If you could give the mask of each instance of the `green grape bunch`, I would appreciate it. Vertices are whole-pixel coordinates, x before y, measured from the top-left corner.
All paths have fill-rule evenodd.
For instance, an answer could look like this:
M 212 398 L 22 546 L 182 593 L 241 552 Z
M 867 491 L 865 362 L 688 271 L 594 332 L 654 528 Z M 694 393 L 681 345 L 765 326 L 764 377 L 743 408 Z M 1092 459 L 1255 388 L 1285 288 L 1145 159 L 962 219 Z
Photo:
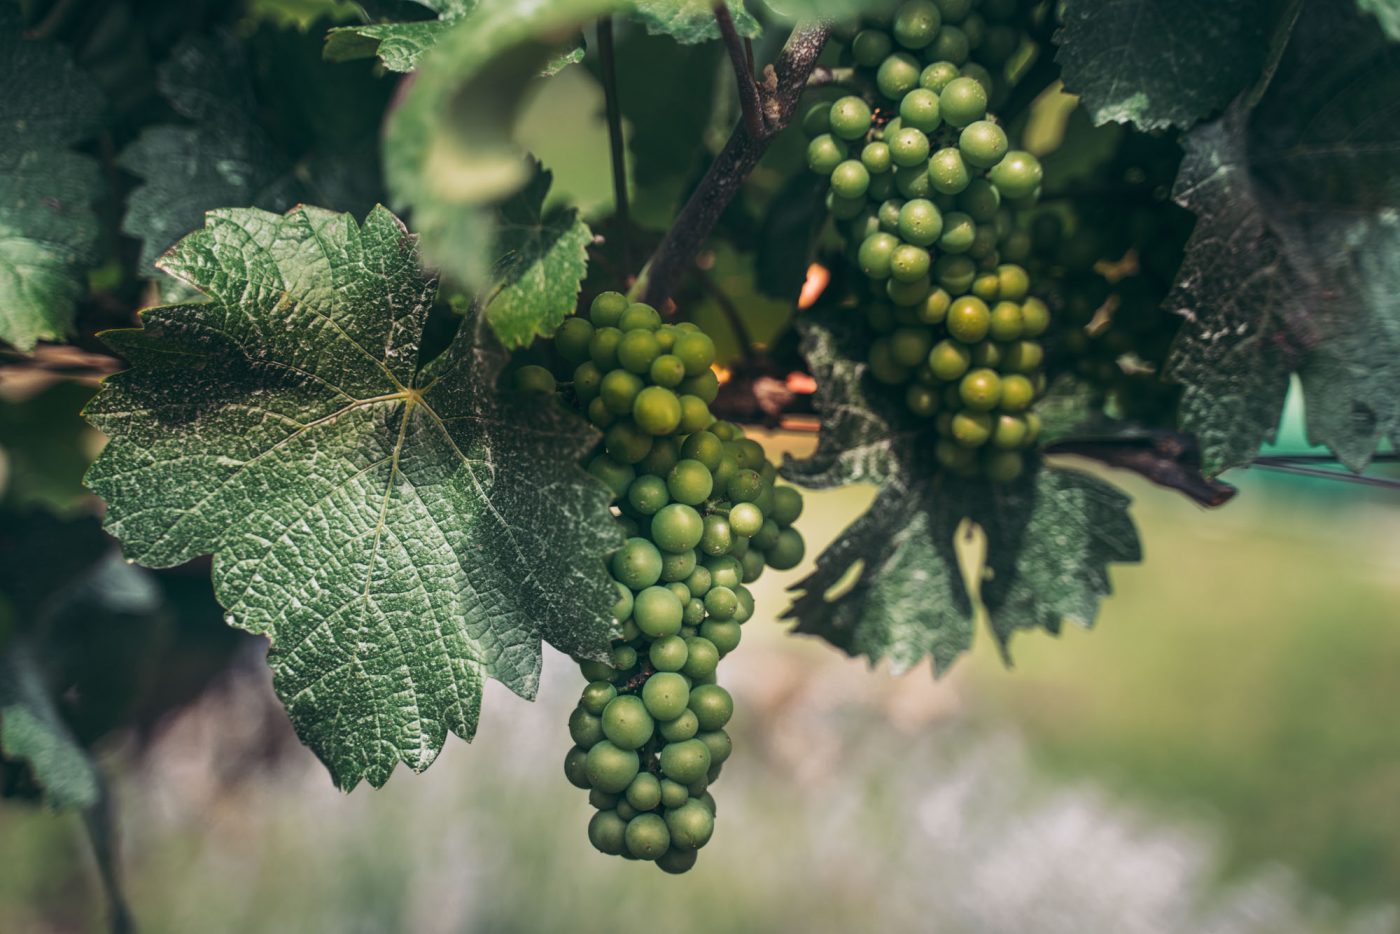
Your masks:
M 608 565 L 618 593 L 613 613 L 621 628 L 608 663 L 578 660 L 587 683 L 568 723 L 573 743 L 564 764 L 567 780 L 588 792 L 595 812 L 588 826 L 588 839 L 602 853 L 653 862 L 669 874 L 688 871 L 713 832 L 717 806 L 709 790 L 733 750 L 725 727 L 733 712 L 733 698 L 717 681 L 717 663 L 740 645 L 743 624 L 754 615 L 754 598 L 748 587 L 769 567 L 786 571 L 800 563 L 806 546 L 793 524 L 802 512 L 803 500 L 795 488 L 775 485 L 776 468 L 736 424 L 714 419 L 708 408 L 718 393 L 713 340 L 692 323 L 664 324 L 656 309 L 607 291 L 592 301 L 589 315 L 567 318 L 554 339 L 558 356 L 573 368 L 571 398 L 604 433 L 603 447 L 587 468 L 613 490 L 615 514 L 627 537 Z M 530 364 L 515 371 L 516 388 L 549 392 L 557 385 L 550 369 Z
M 965 63 L 966 30 L 959 29 L 950 42 L 945 11 L 966 18 L 970 5 L 907 0 L 885 20 L 867 20 L 852 39 L 851 54 L 857 66 L 872 72 L 879 101 L 852 95 L 811 107 L 804 116 L 810 169 L 829 178 L 827 205 L 847 246 L 849 259 L 869 284 L 872 296 L 860 305 L 876 336 L 869 349 L 869 373 L 878 383 L 902 388 L 907 408 L 917 417 L 932 420 L 938 434 L 935 453 L 943 468 L 963 476 L 984 476 L 994 482 L 1009 483 L 1024 471 L 1024 452 L 1035 444 L 1041 426 L 1031 407 L 1045 389 L 1044 350 L 1039 340 L 1050 326 L 1049 306 L 1033 294 L 1025 267 L 1002 261 L 1001 248 L 1017 230 L 1016 214 L 1033 207 L 1043 174 L 1035 155 L 1016 149 L 989 106 L 989 84 L 984 70 Z

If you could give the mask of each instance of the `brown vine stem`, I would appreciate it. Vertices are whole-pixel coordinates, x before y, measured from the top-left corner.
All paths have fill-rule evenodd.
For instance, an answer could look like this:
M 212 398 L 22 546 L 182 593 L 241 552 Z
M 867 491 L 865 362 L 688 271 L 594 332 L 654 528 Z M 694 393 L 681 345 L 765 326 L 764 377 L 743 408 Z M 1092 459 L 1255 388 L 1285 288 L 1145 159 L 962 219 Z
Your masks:
M 615 214 L 621 239 L 621 252 L 623 267 L 629 275 L 633 272 L 629 232 L 630 218 L 626 166 L 626 158 L 616 74 L 613 28 L 611 15 L 599 18 L 597 26 L 597 35 L 601 62 L 606 114 L 609 135 Z
M 825 24 L 795 28 L 772 67 L 775 75 L 774 87 L 763 91 L 768 96 L 761 111 L 769 115 L 759 135 L 754 137 L 743 124 L 736 128 L 685 205 L 648 264 L 647 279 L 641 300 L 658 308 L 671 296 L 683 272 L 690 265 L 721 215 L 767 148 L 773 137 L 788 125 L 807 81 L 826 42 L 829 32 Z
M 754 80 L 751 60 L 747 54 L 743 42 L 738 34 L 731 14 L 724 0 L 720 0 L 714 7 L 714 15 L 734 70 L 742 109 L 743 123 L 750 135 L 757 139 L 763 134 L 764 124 L 757 85 Z

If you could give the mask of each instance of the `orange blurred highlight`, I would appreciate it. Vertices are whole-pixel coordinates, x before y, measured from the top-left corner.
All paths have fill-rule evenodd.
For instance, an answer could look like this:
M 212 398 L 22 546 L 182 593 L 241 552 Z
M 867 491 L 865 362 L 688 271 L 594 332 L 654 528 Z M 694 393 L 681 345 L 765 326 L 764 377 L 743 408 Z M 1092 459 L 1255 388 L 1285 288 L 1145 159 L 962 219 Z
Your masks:
M 813 306 L 826 289 L 830 281 L 830 270 L 818 263 L 812 263 L 807 270 L 806 277 L 798 299 L 798 309 L 805 310 Z
M 814 378 L 807 374 L 799 372 L 793 372 L 786 377 L 786 388 L 795 394 L 801 395 L 814 394 L 817 388 L 817 384 Z
M 728 382 L 732 376 L 731 370 L 717 363 L 711 365 L 711 369 L 715 373 L 718 383 L 722 385 Z

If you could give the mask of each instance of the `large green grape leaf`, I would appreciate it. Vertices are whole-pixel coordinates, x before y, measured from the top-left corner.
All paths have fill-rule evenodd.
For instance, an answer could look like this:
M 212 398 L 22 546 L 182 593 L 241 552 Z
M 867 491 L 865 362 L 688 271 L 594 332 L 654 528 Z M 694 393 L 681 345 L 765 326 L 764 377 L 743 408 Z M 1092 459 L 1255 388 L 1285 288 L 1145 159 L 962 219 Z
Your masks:
M 95 83 L 76 67 L 69 52 L 49 42 L 25 40 L 17 11 L 9 3 L 0 5 L 0 78 L 6 90 L 0 103 L 0 340 L 28 352 L 39 340 L 63 338 L 71 324 L 75 305 L 86 289 L 85 273 L 94 261 L 99 228 L 93 205 L 103 190 L 97 161 L 69 148 L 93 134 L 100 125 L 105 107 Z
M 825 487 L 851 482 L 879 482 L 883 487 L 873 506 L 818 558 L 815 572 L 792 588 L 800 592 L 787 616 L 796 620 L 796 631 L 818 635 L 849 653 L 889 662 L 896 671 L 906 670 L 928 655 L 939 674 L 973 644 L 975 609 L 964 583 L 954 539 L 967 522 L 985 531 L 987 550 L 980 600 L 1000 649 L 1009 662 L 1009 641 L 1018 630 L 1038 627 L 1057 634 L 1065 618 L 1091 627 L 1101 598 L 1109 592 L 1108 564 L 1141 560 L 1140 545 L 1127 511 L 1128 497 L 1090 475 L 1041 465 L 1012 485 L 994 486 L 938 474 L 932 453 L 937 433 L 904 412 L 902 404 L 865 380 L 864 349 L 869 340 L 854 311 L 826 308 L 799 317 L 803 352 L 818 386 L 816 405 L 823 418 L 818 448 L 810 459 L 785 463 L 783 476 L 802 485 Z
M 250 209 L 217 211 L 161 260 L 161 268 L 205 292 L 208 302 L 146 310 L 142 329 L 112 332 L 106 338 L 133 368 L 108 380 L 87 412 L 112 441 L 88 474 L 88 482 L 108 503 L 107 525 L 132 560 L 160 567 L 212 552 L 214 589 L 234 625 L 270 637 L 274 683 L 301 738 L 323 759 L 340 787 L 385 783 L 399 760 L 420 771 L 433 762 L 449 731 L 471 738 L 487 676 L 530 698 L 538 685 L 542 638 L 564 651 L 601 657 L 609 645 L 612 594 L 602 558 L 619 543 L 605 489 L 577 465 L 597 435 L 558 402 L 495 391 L 504 356 L 489 332 L 473 319 L 439 358 L 421 366 L 418 345 L 436 286 L 420 273 L 415 241 L 391 213 L 377 207 L 360 227 L 350 216 L 299 207 L 281 216 Z
M 720 33 L 714 14 L 715 4 L 710 0 L 631 0 L 625 6 L 632 17 L 643 24 L 651 34 L 667 34 L 682 44 L 693 44 L 720 38 Z M 739 35 L 752 38 L 762 31 L 759 23 L 744 7 L 742 0 L 725 0 Z
M 240 44 L 228 36 L 192 36 L 182 41 L 158 71 L 157 87 L 186 123 L 149 125 L 119 156 L 119 165 L 144 181 L 129 196 L 122 230 L 142 241 L 142 268 L 152 272 L 156 258 L 185 234 L 201 226 L 205 211 L 234 204 L 281 211 L 300 201 L 311 201 L 339 210 L 366 212 L 376 201 L 379 170 L 373 142 L 374 127 L 358 135 L 332 120 L 340 102 L 313 95 L 326 76 L 293 71 L 291 86 L 279 94 L 283 101 L 310 96 L 304 111 L 316 143 L 298 159 L 287 142 L 270 136 L 251 83 L 251 67 Z M 355 84 L 342 75 L 338 84 Z M 360 108 L 372 102 L 359 98 Z M 293 67 L 279 61 L 277 67 Z
M 377 56 L 390 71 L 411 72 L 421 56 L 436 45 L 442 34 L 456 22 L 466 17 L 477 6 L 478 0 L 414 0 L 420 5 L 435 14 L 435 18 L 414 21 L 356 25 L 333 28 L 328 33 L 324 53 L 329 60 L 340 61 Z
M 1237 104 L 1224 117 L 1189 134 L 1174 197 L 1199 216 L 1177 284 L 1165 304 L 1187 318 L 1167 366 L 1170 376 L 1183 384 L 1181 425 L 1199 436 L 1205 470 L 1210 475 L 1252 462 L 1260 445 L 1275 435 L 1291 373 L 1302 380 L 1309 440 L 1328 445 L 1349 468 L 1362 470 L 1383 438 L 1400 439 L 1400 171 L 1400 128 L 1388 117 L 1400 87 L 1400 50 L 1351 5 L 1307 2 L 1270 86 L 1252 110 Z
M 1206 2 L 1185 6 L 1173 0 L 1067 0 L 1062 28 L 1057 35 L 1059 61 L 1066 89 L 1079 95 L 1097 125 L 1110 122 L 1132 123 L 1145 130 L 1190 126 L 1223 108 L 1236 95 L 1254 84 L 1265 67 L 1281 11 L 1290 5 L 1282 0 L 1236 0 L 1228 3 Z
M 526 346 L 537 336 L 549 336 L 573 310 L 588 265 L 587 248 L 593 236 L 574 209 L 558 207 L 546 211 L 544 204 L 553 176 L 548 171 L 538 170 L 531 184 L 503 205 L 499 213 L 496 249 L 502 256 L 496 267 L 497 285 L 485 307 L 486 318 L 506 346 Z

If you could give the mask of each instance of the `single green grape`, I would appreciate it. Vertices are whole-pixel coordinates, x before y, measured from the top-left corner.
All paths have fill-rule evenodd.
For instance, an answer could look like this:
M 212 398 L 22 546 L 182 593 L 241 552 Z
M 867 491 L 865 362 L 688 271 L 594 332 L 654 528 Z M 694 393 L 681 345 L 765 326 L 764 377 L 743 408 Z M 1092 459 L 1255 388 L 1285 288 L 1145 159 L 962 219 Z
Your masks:
M 655 864 L 661 869 L 669 874 L 682 874 L 689 871 L 697 863 L 698 851 L 693 849 L 683 849 L 672 847 L 659 857 Z
M 600 715 L 608 703 L 617 695 L 616 688 L 611 684 L 601 681 L 594 681 L 585 686 L 580 699 L 580 707 L 591 714 Z
M 997 163 L 990 168 L 987 174 L 988 179 L 999 189 L 1004 197 L 1012 199 L 1026 198 L 1032 195 L 1039 189 L 1043 175 L 1042 166 L 1032 153 L 1017 150 L 1009 152 Z
M 908 243 L 920 247 L 927 247 L 936 242 L 943 232 L 944 224 L 944 217 L 937 207 L 929 199 L 913 199 L 904 203 L 898 214 L 897 228 L 900 237 Z
M 761 529 L 764 518 L 764 513 L 751 503 L 742 502 L 734 505 L 730 510 L 729 519 L 731 527 L 736 534 L 743 536 L 752 536 Z
M 996 450 L 989 453 L 985 463 L 985 470 L 988 477 L 994 483 L 1010 483 L 1019 477 L 1024 469 L 1024 458 L 1019 451 Z
M 828 132 L 812 138 L 807 147 L 807 159 L 809 168 L 814 172 L 823 175 L 829 175 L 847 158 L 847 146 Z
M 674 781 L 688 786 L 704 778 L 711 765 L 708 747 L 697 739 L 692 738 L 681 742 L 669 743 L 662 748 L 660 754 L 660 766 L 663 774 Z
M 650 516 L 668 503 L 671 499 L 666 482 L 660 478 L 651 476 L 641 476 L 632 482 L 627 493 L 627 499 L 632 508 L 642 515 Z
M 685 666 L 681 669 L 681 673 L 692 679 L 707 677 L 715 671 L 721 654 L 716 644 L 706 636 L 698 635 L 686 638 L 687 658 Z
M 902 129 L 893 135 L 888 144 L 892 161 L 897 166 L 902 168 L 919 167 L 929 158 L 930 146 L 928 137 L 923 131 L 911 127 Z
M 579 400 L 586 404 L 596 398 L 600 389 L 603 372 L 590 360 L 579 365 L 575 370 L 573 375 L 574 391 Z
M 710 752 L 711 762 L 711 768 L 721 765 L 732 755 L 733 746 L 732 741 L 728 734 L 722 730 L 702 731 L 695 737 L 706 745 Z
M 944 253 L 951 254 L 967 252 L 972 246 L 978 230 L 978 226 L 971 216 L 958 210 L 944 215 L 944 227 L 937 245 Z
M 714 816 L 698 799 L 691 799 L 679 807 L 666 810 L 664 820 L 669 832 L 669 840 L 676 848 L 697 849 L 704 846 L 711 838 L 714 828 Z
M 1019 415 L 1007 413 L 1003 413 L 997 417 L 992 433 L 991 440 L 992 446 L 1004 450 L 1015 450 L 1026 446 L 1028 441 L 1029 429 L 1025 418 Z
M 990 315 L 989 335 L 994 341 L 1007 342 L 1017 340 L 1023 334 L 1023 320 L 1021 306 L 1013 301 L 999 301 L 991 308 Z
M 634 749 L 619 747 L 609 740 L 602 740 L 585 752 L 585 774 L 592 787 L 611 794 L 621 793 L 627 788 L 640 769 L 640 761 Z M 609 709 L 618 701 L 627 698 L 619 697 L 609 704 Z
M 956 127 L 965 127 L 984 118 L 988 103 L 987 91 L 978 82 L 971 78 L 959 77 L 949 82 L 940 93 L 940 105 L 943 118 L 949 125 Z
M 733 619 L 726 620 L 708 619 L 700 626 L 700 636 L 714 645 L 720 656 L 726 655 L 734 650 L 740 643 L 742 630 L 739 623 Z M 746 553 L 745 562 L 751 554 L 758 562 L 761 570 L 763 558 L 757 551 Z M 695 677 L 703 677 L 703 674 Z
M 670 846 L 670 832 L 663 818 L 655 813 L 642 813 L 631 819 L 627 824 L 624 836 L 626 849 L 634 857 L 645 860 L 657 860 L 666 853 Z
M 631 303 L 623 293 L 613 291 L 605 291 L 596 296 L 590 306 L 590 319 L 595 328 L 615 327 Z
M 868 104 L 861 97 L 850 95 L 839 99 L 832 104 L 829 116 L 831 131 L 835 136 L 848 141 L 861 138 L 870 128 L 872 113 Z
M 660 354 L 660 347 L 654 332 L 643 327 L 624 332 L 623 337 L 617 348 L 617 358 L 620 365 L 632 373 L 642 375 L 649 374 L 653 362 Z
M 924 52 L 926 59 L 933 61 L 948 61 L 961 66 L 968 61 L 971 47 L 970 39 L 961 28 L 951 25 L 945 25 Z
M 914 49 L 921 49 L 933 42 L 942 24 L 942 18 L 939 9 L 932 0 L 908 0 L 898 8 L 893 17 L 891 31 L 895 41 L 905 48 Z
M 687 657 L 687 652 L 684 640 L 675 635 L 660 637 L 651 643 L 648 652 L 648 658 L 653 668 L 658 671 L 669 672 L 680 671 L 684 665 Z
M 924 68 L 921 72 L 919 79 L 919 86 L 936 94 L 941 93 L 948 84 L 961 75 L 957 65 L 948 61 L 935 61 Z
M 793 528 L 782 529 L 775 544 L 771 547 L 765 550 L 765 557 L 768 565 L 776 570 L 783 571 L 792 569 L 800 563 L 805 554 L 805 543 L 801 535 Z
M 820 102 L 809 107 L 802 116 L 801 125 L 804 133 L 809 139 L 830 131 L 830 117 L 831 104 L 826 102 Z
M 985 302 L 978 297 L 965 295 L 953 301 L 948 311 L 945 323 L 949 333 L 954 339 L 969 345 L 979 342 L 987 336 L 990 325 L 990 311 Z
M 970 258 L 960 255 L 941 256 L 934 266 L 934 274 L 940 286 L 953 295 L 961 295 L 972 285 L 977 273 L 977 266 Z
M 1043 348 L 1039 343 L 1028 340 L 1018 340 L 1008 346 L 1006 352 L 1003 365 L 1003 369 L 1013 373 L 1030 374 L 1039 370 L 1043 364 L 1044 356 Z
M 668 474 L 665 483 L 670 498 L 676 502 L 694 506 L 709 498 L 713 489 L 713 476 L 710 470 L 700 461 L 687 458 L 678 461 Z
M 963 410 L 953 414 L 950 425 L 951 436 L 961 446 L 971 448 L 979 447 L 987 443 L 991 436 L 993 425 L 992 416 L 986 411 Z
M 631 415 L 637 396 L 644 387 L 642 380 L 635 374 L 624 369 L 615 369 L 608 372 L 602 378 L 599 390 L 599 397 L 611 412 L 617 415 Z
M 589 823 L 587 833 L 591 844 L 602 853 L 610 855 L 620 855 L 625 849 L 625 835 L 628 823 L 619 817 L 615 810 L 601 810 L 594 814 Z
M 931 198 L 936 192 L 929 174 L 929 163 L 921 163 L 920 164 L 906 167 L 897 167 L 893 174 L 896 189 L 903 198 Z
M 892 166 L 892 156 L 889 145 L 882 141 L 875 141 L 865 145 L 860 154 L 860 161 L 871 175 L 877 175 L 889 172 Z
M 638 329 L 655 330 L 661 326 L 661 318 L 656 309 L 646 303 L 631 303 L 618 322 L 618 328 L 624 332 Z
M 943 322 L 952 300 L 946 289 L 940 287 L 932 290 L 922 304 L 915 309 L 915 316 L 920 323 L 927 325 L 935 325 Z
M 870 172 L 860 160 L 848 159 L 838 165 L 832 172 L 830 182 L 832 191 L 841 198 L 850 199 L 857 199 L 865 197 L 870 181 Z
M 660 548 L 672 552 L 682 552 L 697 547 L 703 535 L 703 521 L 698 512 L 690 506 L 679 503 L 672 503 L 659 510 L 652 518 L 650 528 L 652 541 Z
M 666 435 L 675 431 L 681 422 L 682 412 L 680 400 L 672 390 L 659 386 L 648 386 L 636 394 L 632 408 L 633 419 L 640 428 L 652 435 Z
M 715 556 L 726 554 L 733 547 L 733 535 L 729 522 L 725 516 L 718 514 L 710 514 L 703 518 L 704 527 L 699 548 L 704 554 Z
M 590 713 L 581 707 L 576 707 L 569 717 L 568 726 L 570 735 L 576 745 L 581 748 L 586 749 L 590 748 L 598 742 L 605 738 L 601 718 L 597 715 Z
M 645 744 L 654 731 L 654 721 L 642 699 L 632 695 L 622 695 L 613 699 L 604 710 L 601 719 L 601 727 L 608 741 L 621 750 L 634 750 Z M 613 791 L 621 789 L 603 789 Z
M 1040 299 L 1032 296 L 1026 298 L 1022 305 L 1022 313 L 1023 333 L 1026 338 L 1033 338 L 1041 336 L 1048 329 L 1050 322 L 1050 312 L 1048 306 Z
M 908 93 L 900 103 L 899 112 L 902 126 L 926 133 L 933 133 L 941 125 L 940 99 L 938 94 L 926 88 L 915 88 Z
M 930 184 L 935 191 L 947 195 L 956 195 L 965 190 L 971 182 L 971 175 L 960 151 L 954 147 L 946 147 L 934 153 L 929 159 L 927 174 Z
M 716 354 L 715 345 L 708 335 L 698 331 L 685 333 L 676 340 L 673 353 L 682 360 L 688 377 L 697 377 L 707 372 L 715 360 Z M 713 401 L 713 396 L 706 398 L 703 392 L 694 392 L 683 385 L 681 388 L 683 392 L 696 395 L 708 404 Z
M 1001 379 L 995 371 L 985 368 L 978 368 L 970 371 L 962 377 L 958 385 L 958 394 L 962 401 L 968 408 L 978 412 L 986 412 L 995 408 L 1000 400 L 1001 390 Z
M 699 721 L 694 713 L 687 709 L 674 719 L 663 722 L 659 725 L 659 733 L 666 742 L 676 742 L 685 740 L 696 736 L 699 730 Z
M 888 33 L 878 29 L 862 29 L 852 40 L 850 46 L 852 57 L 856 65 L 867 68 L 876 68 L 893 51 L 893 43 Z
M 647 710 L 657 721 L 667 721 L 675 719 L 687 706 L 689 698 L 689 688 L 684 677 L 680 674 L 669 672 L 658 672 L 649 677 L 643 685 L 641 696 Z
M 1002 264 L 997 267 L 997 273 L 1000 298 L 1013 301 L 1021 301 L 1027 298 L 1030 285 L 1029 276 L 1023 267 L 1013 264 Z
M 604 436 L 604 448 L 609 455 L 620 462 L 637 464 L 647 457 L 653 448 L 652 436 L 630 419 L 616 422 L 607 429 Z
M 926 386 L 915 383 L 909 385 L 906 389 L 905 397 L 906 407 L 915 415 L 925 418 L 933 416 L 938 410 L 938 394 Z
M 906 243 L 895 248 L 891 255 L 890 266 L 890 277 L 900 282 L 914 282 L 926 279 L 931 266 L 931 258 L 928 250 Z
M 689 697 L 689 708 L 697 717 L 700 729 L 707 731 L 719 730 L 727 724 L 732 716 L 734 707 L 732 697 L 726 689 L 718 685 L 701 685 L 692 690 Z
M 683 612 L 683 602 L 674 592 L 666 587 L 654 585 L 643 589 L 635 596 L 633 618 L 641 632 L 652 638 L 659 638 L 676 634 L 681 629 Z
M 590 340 L 589 349 L 590 359 L 601 372 L 606 372 L 613 369 L 616 365 L 616 353 L 623 336 L 623 332 L 617 328 L 604 326 L 596 328 Z
M 622 548 L 613 554 L 610 564 L 610 569 L 613 577 L 635 591 L 640 591 L 655 584 L 660 578 L 662 563 L 661 553 L 653 543 L 645 538 L 635 537 L 628 539 Z
M 802 514 L 804 503 L 802 495 L 796 488 L 789 486 L 778 486 L 773 489 L 773 501 L 772 518 L 780 527 L 787 527 L 793 524 Z
M 697 376 L 689 377 L 678 387 L 682 393 L 696 396 L 707 404 L 713 404 L 718 394 L 718 379 L 716 375 L 707 365 L 706 369 Z
M 627 803 L 640 812 L 648 811 L 658 807 L 661 802 L 660 780 L 653 774 L 646 772 L 640 772 L 631 782 L 625 792 Z
M 1034 385 L 1026 376 L 1018 373 L 1007 374 L 1002 379 L 1002 391 L 1000 405 L 1005 411 L 1013 413 L 1023 412 L 1030 407 L 1036 395 Z
M 919 62 L 914 56 L 904 52 L 898 52 L 886 57 L 876 71 L 876 85 L 881 94 L 892 100 L 899 100 L 918 85 L 921 69 Z
M 959 209 L 970 216 L 980 224 L 992 224 L 996 219 L 1001 203 L 1001 195 L 997 188 L 984 178 L 973 178 L 966 189 L 959 195 L 957 202 Z
M 863 272 L 867 277 L 878 280 L 888 278 L 890 274 L 890 265 L 893 254 L 900 244 L 900 240 L 891 234 L 880 232 L 867 237 L 861 244 L 857 253 L 857 262 Z

